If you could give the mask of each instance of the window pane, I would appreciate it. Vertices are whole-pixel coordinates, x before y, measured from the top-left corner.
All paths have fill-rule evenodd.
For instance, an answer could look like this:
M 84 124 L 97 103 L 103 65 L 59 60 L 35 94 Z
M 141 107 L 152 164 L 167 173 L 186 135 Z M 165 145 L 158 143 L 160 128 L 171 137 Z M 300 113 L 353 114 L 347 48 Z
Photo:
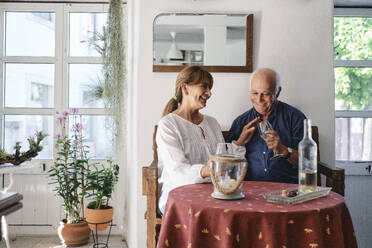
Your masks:
M 103 27 L 105 26 L 107 18 L 107 13 L 70 13 L 69 26 L 70 41 L 69 44 L 69 56 L 101 56 L 102 53 L 103 43 L 102 39 L 103 35 Z
M 5 52 L 6 56 L 54 56 L 55 52 L 55 13 L 47 12 L 6 12 L 5 15 L 6 30 L 5 35 Z
M 336 126 L 335 124 L 336 132 L 336 160 L 368 161 L 372 161 L 372 118 L 336 118 Z
M 101 98 L 103 84 L 102 73 L 102 64 L 69 64 L 69 107 L 82 108 L 103 108 L 103 102 Z
M 5 107 L 21 107 L 44 108 L 52 108 L 54 105 L 54 64 L 32 64 L 10 63 L 5 63 Z
M 334 17 L 334 55 L 336 60 L 363 60 L 372 59 L 372 18 L 342 17 Z
M 336 110 L 372 110 L 372 68 L 361 68 L 343 67 L 335 68 L 335 86 L 336 100 L 335 104 Z
M 88 156 L 89 158 L 100 159 L 105 159 L 113 156 L 112 141 L 112 136 L 110 131 L 108 131 L 106 116 L 101 116 L 83 115 L 81 121 L 79 120 L 79 116 L 75 116 L 76 118 L 74 121 L 74 116 L 69 116 L 69 130 L 71 133 L 72 125 L 77 122 L 82 123 L 83 129 L 83 141 L 84 145 L 88 146 L 89 151 Z
M 14 150 L 13 148 L 16 142 L 21 142 L 21 151 L 25 151 L 29 149 L 27 138 L 34 135 L 38 131 L 42 131 L 48 135 L 42 142 L 43 149 L 36 158 L 41 159 L 51 159 L 53 155 L 53 116 L 29 115 L 5 115 L 4 132 L 4 148 L 6 152 L 14 154 Z

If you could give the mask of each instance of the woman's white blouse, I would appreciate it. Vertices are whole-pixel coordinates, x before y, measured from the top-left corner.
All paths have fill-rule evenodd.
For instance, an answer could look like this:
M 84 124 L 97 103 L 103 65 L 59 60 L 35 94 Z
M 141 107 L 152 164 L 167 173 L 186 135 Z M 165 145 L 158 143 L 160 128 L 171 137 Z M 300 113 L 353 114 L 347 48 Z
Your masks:
M 161 186 L 162 190 L 159 203 L 160 212 L 164 212 L 169 192 L 173 189 L 180 186 L 197 183 L 210 182 L 210 177 L 204 179 L 200 176 L 203 165 L 207 164 L 210 155 L 215 153 L 216 149 L 218 143 L 225 142 L 221 130 L 220 126 L 216 120 L 212 117 L 205 115 L 202 122 L 198 125 L 192 123 L 175 114 L 171 113 L 159 120 L 156 138 L 158 149 L 158 175 L 160 176 L 158 180 Z M 233 146 L 239 154 L 245 154 L 245 147 L 237 146 Z

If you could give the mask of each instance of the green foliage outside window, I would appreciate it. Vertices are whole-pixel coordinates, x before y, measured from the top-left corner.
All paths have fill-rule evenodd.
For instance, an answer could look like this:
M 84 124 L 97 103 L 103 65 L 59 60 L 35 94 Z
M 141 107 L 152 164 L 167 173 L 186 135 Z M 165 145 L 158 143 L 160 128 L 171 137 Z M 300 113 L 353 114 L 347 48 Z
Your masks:
M 354 110 L 364 110 L 371 109 L 372 103 L 372 68 L 365 68 L 341 67 L 335 69 L 336 96 L 336 100 L 343 100 L 343 104 L 342 109 L 347 110 L 347 109 Z
M 334 20 L 334 60 L 372 60 L 372 18 L 359 18 L 337 17 Z M 335 69 L 336 99 L 339 100 L 343 100 L 343 104 L 342 109 L 363 110 L 372 109 L 372 68 L 363 68 L 343 67 Z
M 372 18 L 361 18 L 339 17 L 334 18 L 334 36 L 335 60 L 365 60 L 372 59 Z

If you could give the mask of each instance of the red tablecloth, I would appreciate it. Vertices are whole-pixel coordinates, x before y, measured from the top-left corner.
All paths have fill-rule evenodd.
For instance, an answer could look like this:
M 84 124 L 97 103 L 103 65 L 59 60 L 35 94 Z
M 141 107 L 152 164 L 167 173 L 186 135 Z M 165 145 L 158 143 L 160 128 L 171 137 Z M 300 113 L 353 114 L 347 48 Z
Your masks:
M 271 191 L 293 186 L 293 184 L 262 182 L 244 182 L 243 189 L 246 198 L 241 200 L 227 201 L 214 199 L 210 196 L 213 190 L 213 184 L 197 184 L 182 186 L 170 192 L 162 222 L 158 248 L 209 248 L 227 248 L 231 247 L 258 248 L 301 248 L 305 247 L 314 248 L 352 248 L 357 247 L 355 235 L 351 219 L 343 197 L 332 191 L 328 196 L 295 205 L 285 205 L 266 202 L 260 194 Z

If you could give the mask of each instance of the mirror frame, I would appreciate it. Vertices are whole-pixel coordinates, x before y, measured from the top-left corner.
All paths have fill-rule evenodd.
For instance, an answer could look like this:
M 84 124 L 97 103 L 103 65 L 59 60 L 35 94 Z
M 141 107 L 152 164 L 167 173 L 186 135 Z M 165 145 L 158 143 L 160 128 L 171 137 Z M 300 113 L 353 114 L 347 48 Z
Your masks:
M 246 18 L 246 65 L 244 66 L 199 66 L 202 68 L 210 72 L 233 72 L 238 73 L 240 72 L 249 73 L 253 71 L 253 58 L 252 60 L 253 52 L 253 14 L 248 14 Z M 179 72 L 188 65 L 153 65 L 153 72 Z M 163 15 L 161 14 L 154 18 L 154 22 L 158 16 Z M 189 14 L 187 13 L 177 13 L 180 14 Z M 154 37 L 154 31 L 153 34 Z M 208 14 L 210 13 L 205 13 Z

